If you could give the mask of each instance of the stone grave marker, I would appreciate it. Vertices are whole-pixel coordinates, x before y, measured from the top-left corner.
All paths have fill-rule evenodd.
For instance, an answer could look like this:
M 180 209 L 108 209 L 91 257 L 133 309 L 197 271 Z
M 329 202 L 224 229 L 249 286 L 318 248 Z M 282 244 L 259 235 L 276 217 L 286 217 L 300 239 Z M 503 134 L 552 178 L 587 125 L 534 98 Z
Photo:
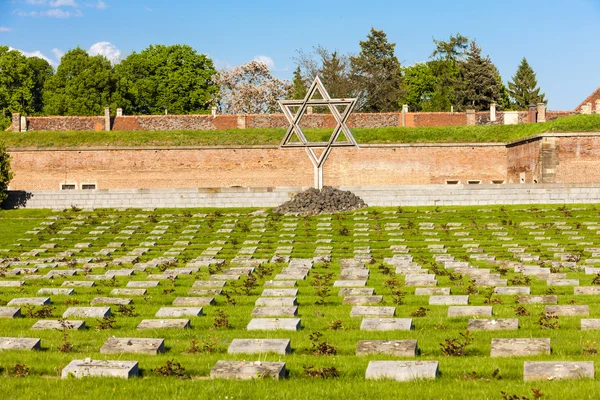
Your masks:
M 297 312 L 298 308 L 297 306 L 293 306 L 289 307 L 258 307 L 253 310 L 251 314 L 252 317 L 290 317 L 297 316 Z
M 395 307 L 389 307 L 367 306 L 354 306 L 351 310 L 350 316 L 353 317 L 393 317 L 395 314 Z
M 547 355 L 551 354 L 550 338 L 492 338 L 491 345 L 490 357 L 505 357 L 524 356 Z
M 84 318 L 102 318 L 106 317 L 111 316 L 111 307 L 69 307 L 62 315 L 63 318 L 75 317 Z
M 357 345 L 356 351 L 355 355 L 364 355 L 383 354 L 398 357 L 414 357 L 418 354 L 417 340 L 360 340 Z
M 41 350 L 41 340 L 38 338 L 20 338 L 4 337 L 0 337 L 0 350 Z
M 491 316 L 493 311 L 492 310 L 492 306 L 449 306 L 448 311 L 448 317 L 453 317 L 476 316 Z
M 146 319 L 141 321 L 137 327 L 138 330 L 151 329 L 183 329 L 190 328 L 190 319 Z
M 65 329 L 74 330 L 79 330 L 85 328 L 85 321 L 79 320 L 66 320 L 62 321 L 56 320 L 39 320 L 30 328 L 33 330 L 61 330 Z
M 228 354 L 256 354 L 273 353 L 283 355 L 287 354 L 291 352 L 290 339 L 233 339 L 228 349 Z
M 577 306 L 573 305 L 557 305 L 553 306 L 545 306 L 545 314 L 552 314 L 558 316 L 589 316 L 589 307 L 586 305 Z
M 245 380 L 263 378 L 267 377 L 274 379 L 284 379 L 286 375 L 286 364 L 282 362 L 265 362 L 257 361 L 253 362 L 241 361 L 233 361 L 219 360 L 212 369 L 209 376 L 213 379 L 240 379 Z
M 138 361 L 95 360 L 87 359 L 82 360 L 73 360 L 62 370 L 61 377 L 64 379 L 68 378 L 72 376 L 76 378 L 91 377 L 114 377 L 127 379 L 131 377 L 138 376 Z
M 578 362 L 556 361 L 546 361 L 544 362 L 524 362 L 524 381 L 549 380 L 580 379 L 587 378 L 594 379 L 594 362 Z
M 438 361 L 370 361 L 366 371 L 366 380 L 389 379 L 401 382 L 424 379 L 435 379 L 438 371 Z
M 13 299 L 6 304 L 9 306 L 20 306 L 24 305 L 41 306 L 50 304 L 50 298 L 46 297 L 37 297 L 35 298 L 17 298 Z
M 100 349 L 100 354 L 129 353 L 133 353 L 153 355 L 165 352 L 164 339 L 148 338 L 122 338 L 110 337 Z
M 360 330 L 365 331 L 384 331 L 407 330 L 412 330 L 412 319 L 408 318 L 364 318 L 361 322 Z
M 203 309 L 200 307 L 162 307 L 156 312 L 155 317 L 160 318 L 170 318 L 193 317 L 198 317 L 203 315 Z
M 251 331 L 254 330 L 290 330 L 295 331 L 300 329 L 300 319 L 298 318 L 253 318 L 247 326 L 247 330 Z
M 509 330 L 515 330 L 519 329 L 519 321 L 516 317 L 512 319 L 470 319 L 468 322 L 468 330 L 477 331 L 483 330 L 484 331 Z

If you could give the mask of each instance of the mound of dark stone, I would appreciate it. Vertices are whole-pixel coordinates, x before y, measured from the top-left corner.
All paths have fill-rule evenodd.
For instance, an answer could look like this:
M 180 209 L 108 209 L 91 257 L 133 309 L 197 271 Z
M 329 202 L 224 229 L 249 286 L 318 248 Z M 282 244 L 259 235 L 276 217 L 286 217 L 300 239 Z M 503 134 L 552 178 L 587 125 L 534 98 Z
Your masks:
M 312 188 L 300 193 L 296 194 L 293 199 L 277 207 L 273 212 L 284 214 L 289 213 L 303 215 L 316 215 L 326 213 L 332 213 L 356 210 L 367 206 L 362 199 L 353 194 L 352 192 L 335 189 L 331 187 L 325 187 L 321 190 Z

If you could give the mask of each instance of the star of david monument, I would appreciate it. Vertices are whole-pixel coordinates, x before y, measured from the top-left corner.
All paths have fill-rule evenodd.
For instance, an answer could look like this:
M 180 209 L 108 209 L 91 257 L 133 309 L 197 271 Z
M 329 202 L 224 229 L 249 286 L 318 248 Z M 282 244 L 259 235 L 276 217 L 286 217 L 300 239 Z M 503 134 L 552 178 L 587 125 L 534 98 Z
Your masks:
M 289 126 L 279 148 L 304 148 L 308 155 L 314 167 L 314 186 L 318 189 L 323 189 L 323 167 L 332 149 L 336 147 L 359 147 L 346 123 L 356 103 L 356 99 L 331 99 L 319 76 L 316 76 L 303 100 L 283 100 L 278 102 L 289 124 Z M 315 106 L 323 106 L 328 108 L 337 123 L 327 143 L 308 141 L 299 123 L 309 108 Z M 321 99 L 312 99 L 318 93 Z

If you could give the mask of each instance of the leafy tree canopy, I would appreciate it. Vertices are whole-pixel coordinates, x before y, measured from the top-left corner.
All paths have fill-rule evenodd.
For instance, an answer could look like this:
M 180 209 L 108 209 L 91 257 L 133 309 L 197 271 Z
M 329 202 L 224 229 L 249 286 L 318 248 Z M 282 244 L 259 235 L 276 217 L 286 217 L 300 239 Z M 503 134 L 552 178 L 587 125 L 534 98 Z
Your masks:
M 530 104 L 547 103 L 544 92 L 542 94 L 537 82 L 536 74 L 530 66 L 524 57 L 518 68 L 516 73 L 508 84 L 510 97 L 513 99 L 515 105 L 518 109 L 527 110 Z

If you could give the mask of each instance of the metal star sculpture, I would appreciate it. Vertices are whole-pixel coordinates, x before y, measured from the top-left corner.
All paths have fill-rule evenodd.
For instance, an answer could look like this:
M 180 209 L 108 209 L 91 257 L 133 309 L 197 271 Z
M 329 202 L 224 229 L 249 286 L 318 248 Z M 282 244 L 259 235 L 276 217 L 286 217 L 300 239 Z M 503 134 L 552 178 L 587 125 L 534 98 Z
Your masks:
M 284 114 L 290 125 L 280 145 L 281 148 L 305 148 L 313 164 L 316 169 L 321 169 L 329 154 L 332 148 L 337 147 L 354 147 L 359 148 L 358 144 L 352 135 L 346 123 L 356 103 L 356 99 L 331 99 L 318 75 L 313 82 L 303 100 L 287 100 L 279 101 L 279 104 Z M 336 121 L 336 126 L 328 142 L 312 142 L 308 141 L 299 124 L 306 112 L 307 108 L 312 106 L 327 106 Z M 323 99 L 312 99 L 313 95 L 318 92 Z M 346 139 L 345 141 L 337 141 L 342 132 Z M 324 149 L 319 156 L 315 151 L 316 149 Z M 339 106 L 345 107 L 343 111 L 338 110 Z M 296 113 L 290 108 L 297 108 Z M 297 141 L 293 141 L 294 136 L 297 136 Z

